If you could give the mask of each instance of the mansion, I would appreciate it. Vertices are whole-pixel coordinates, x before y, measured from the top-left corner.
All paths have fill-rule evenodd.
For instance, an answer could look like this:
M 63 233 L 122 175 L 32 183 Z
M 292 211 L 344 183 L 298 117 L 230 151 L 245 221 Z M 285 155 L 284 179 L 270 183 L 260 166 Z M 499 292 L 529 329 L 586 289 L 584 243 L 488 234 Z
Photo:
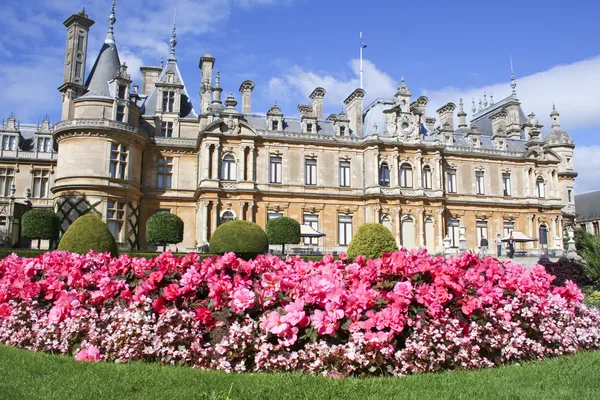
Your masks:
M 469 124 L 463 102 L 451 103 L 430 111 L 427 96 L 414 97 L 403 79 L 393 97 L 364 104 L 365 91 L 358 88 L 348 95 L 339 114 L 323 115 L 326 88 L 315 88 L 306 103 L 298 105 L 298 115 L 284 115 L 277 104 L 259 113 L 252 108 L 253 81 L 241 82 L 238 98 L 223 92 L 215 58 L 207 53 L 199 59 L 200 86 L 198 99 L 185 84 L 177 63 L 175 26 L 170 41 L 171 52 L 165 65 L 141 67 L 141 83 L 132 82 L 126 66 L 120 60 L 114 33 L 116 20 L 114 2 L 106 38 L 89 74 L 85 77 L 88 33 L 94 23 L 83 10 L 66 19 L 66 52 L 62 85 L 62 119 L 52 126 L 47 118 L 39 125 L 20 124 L 12 114 L 0 127 L 0 203 L 11 246 L 19 241 L 18 224 L 20 216 L 28 207 L 52 207 L 61 219 L 63 232 L 78 216 L 92 212 L 103 218 L 122 249 L 153 250 L 157 247 L 145 240 L 145 222 L 156 212 L 176 213 L 185 222 L 184 241 L 176 246 L 180 250 L 205 249 L 214 230 L 222 223 L 236 219 L 252 221 L 264 228 L 270 219 L 286 215 L 327 235 L 321 238 L 307 238 L 298 246 L 318 252 L 344 251 L 361 223 L 378 222 L 390 229 L 400 247 L 426 248 L 433 253 L 459 248 L 462 241 L 468 249 L 477 249 L 481 236 L 489 239 L 491 248 L 495 237 L 516 230 L 538 240 L 521 248 L 532 253 L 563 249 L 563 229 L 575 217 L 573 156 L 574 142 L 561 126 L 556 108 L 551 111 L 552 126 L 544 132 L 533 112 L 526 116 L 517 97 L 514 75 L 511 95 L 494 103 L 493 98 L 472 106 Z

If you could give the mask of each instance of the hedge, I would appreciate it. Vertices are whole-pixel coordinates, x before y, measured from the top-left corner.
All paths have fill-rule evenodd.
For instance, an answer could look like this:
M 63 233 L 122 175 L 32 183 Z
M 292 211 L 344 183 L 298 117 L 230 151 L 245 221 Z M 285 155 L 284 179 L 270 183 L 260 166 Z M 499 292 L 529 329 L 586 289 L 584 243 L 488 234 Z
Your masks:
M 91 250 L 98 252 L 109 252 L 114 256 L 118 256 L 117 246 L 114 238 L 104 222 L 96 215 L 88 214 L 80 217 L 67 229 L 60 242 L 58 248 L 60 250 L 66 250 L 75 253 L 83 254 L 87 253 Z
M 210 253 L 221 254 L 233 252 L 240 257 L 247 259 L 253 258 L 257 255 L 267 253 L 269 244 L 267 236 L 263 229 L 256 224 L 248 221 L 238 220 L 228 222 L 218 227 L 214 232 L 210 240 L 209 249 Z
M 60 222 L 59 218 L 51 209 L 37 208 L 29 211 L 24 214 L 21 221 L 22 236 L 27 239 L 38 240 L 38 249 L 40 244 L 39 240 L 53 240 L 58 239 Z
M 285 244 L 299 244 L 301 239 L 300 232 L 300 224 L 294 219 L 287 217 L 279 217 L 268 222 L 266 229 L 266 233 L 270 244 L 282 245 L 282 253 L 285 252 Z
M 375 223 L 369 223 L 362 225 L 352 239 L 348 249 L 348 256 L 353 259 L 360 255 L 363 255 L 370 259 L 380 258 L 384 253 L 390 253 L 398 250 L 395 240 L 391 232 L 383 225 Z
M 165 252 L 167 244 L 175 244 L 183 242 L 184 223 L 181 218 L 174 214 L 162 212 L 163 213 L 156 213 L 149 218 L 146 225 L 146 238 L 149 243 L 158 243 L 162 245 Z

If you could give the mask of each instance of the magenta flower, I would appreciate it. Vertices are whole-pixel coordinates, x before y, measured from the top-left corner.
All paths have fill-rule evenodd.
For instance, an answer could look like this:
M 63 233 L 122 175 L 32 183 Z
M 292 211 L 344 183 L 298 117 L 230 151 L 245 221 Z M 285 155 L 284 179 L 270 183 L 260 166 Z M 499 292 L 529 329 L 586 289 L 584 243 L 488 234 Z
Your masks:
M 234 291 L 233 294 L 232 299 L 229 304 L 232 308 L 235 313 L 240 313 L 255 306 L 255 293 L 247 288 L 242 288 Z

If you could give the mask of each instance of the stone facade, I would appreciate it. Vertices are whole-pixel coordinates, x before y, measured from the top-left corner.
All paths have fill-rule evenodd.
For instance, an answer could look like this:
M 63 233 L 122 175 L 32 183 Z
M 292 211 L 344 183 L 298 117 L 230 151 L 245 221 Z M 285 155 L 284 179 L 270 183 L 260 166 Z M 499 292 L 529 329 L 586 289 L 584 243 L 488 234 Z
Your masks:
M 491 240 L 513 229 L 542 240 L 523 247 L 524 251 L 561 250 L 563 229 L 574 217 L 573 184 L 577 174 L 572 170 L 574 142 L 560 126 L 556 109 L 552 112 L 553 126 L 542 140 L 542 129 L 533 113 L 525 117 L 515 92 L 497 103 L 484 101 L 477 110 L 473 101 L 471 122 L 467 125 L 462 99 L 458 107 L 451 102 L 437 110 L 437 118 L 427 113 L 427 97 L 414 98 L 404 79 L 392 99 L 379 99 L 364 108 L 364 90 L 357 89 L 347 97 L 340 114 L 322 115 L 326 88 L 316 88 L 309 97 L 310 103 L 298 105 L 299 116 L 285 116 L 276 104 L 265 114 L 253 113 L 252 102 L 253 81 L 240 84 L 241 107 L 231 93 L 224 100 L 215 58 L 207 53 L 200 60 L 201 87 L 198 112 L 193 105 L 177 65 L 175 28 L 171 40 L 171 54 L 165 66 L 143 67 L 141 87 L 131 81 L 125 65 L 120 63 L 112 29 L 117 19 L 112 8 L 108 37 L 84 86 L 79 83 L 81 77 L 66 67 L 63 85 L 63 120 L 51 128 L 60 152 L 29 157 L 27 162 L 2 156 L 2 165 L 24 171 L 49 168 L 51 192 L 46 199 L 31 199 L 33 206 L 55 206 L 66 228 L 78 215 L 93 212 L 102 216 L 122 247 L 148 250 L 156 248 L 145 241 L 145 223 L 153 213 L 167 211 L 179 215 L 185 222 L 184 241 L 176 247 L 180 250 L 203 249 L 217 225 L 232 219 L 250 220 L 264 227 L 270 218 L 285 215 L 310 225 L 327 236 L 319 239 L 307 239 L 299 246 L 317 251 L 344 251 L 357 228 L 365 222 L 379 222 L 389 228 L 400 245 L 409 248 L 423 247 L 433 252 L 458 248 L 463 230 L 467 248 L 476 249 L 482 234 Z M 83 12 L 64 21 L 67 28 L 67 62 L 73 45 L 71 34 L 75 23 L 81 40 L 87 41 L 88 29 L 94 24 Z M 27 176 L 15 175 L 17 192 L 32 188 L 30 171 Z

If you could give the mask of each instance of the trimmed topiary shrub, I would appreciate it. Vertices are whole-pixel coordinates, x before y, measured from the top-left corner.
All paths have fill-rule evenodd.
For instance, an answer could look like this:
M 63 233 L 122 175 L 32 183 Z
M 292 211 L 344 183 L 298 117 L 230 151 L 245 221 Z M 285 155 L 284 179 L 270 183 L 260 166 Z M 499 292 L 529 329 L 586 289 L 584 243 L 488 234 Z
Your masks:
M 146 238 L 148 242 L 163 244 L 163 251 L 166 251 L 166 244 L 176 244 L 183 241 L 184 223 L 181 218 L 174 214 L 168 213 L 156 213 L 149 218 L 146 225 Z
M 209 246 L 210 253 L 221 254 L 233 252 L 240 257 L 247 259 L 253 258 L 260 254 L 264 254 L 268 252 L 268 247 L 269 243 L 265 231 L 258 225 L 249 221 L 238 220 L 228 222 L 218 227 L 212 235 Z
M 40 247 L 40 240 L 50 240 L 50 248 L 52 248 L 52 241 L 58 239 L 59 235 L 59 229 L 60 221 L 58 216 L 50 209 L 37 208 L 29 211 L 24 214 L 21 220 L 22 237 L 38 241 L 38 250 Z
M 353 237 L 348 248 L 348 256 L 353 259 L 360 255 L 363 255 L 370 259 L 379 258 L 385 253 L 390 253 L 398 250 L 395 240 L 391 232 L 383 225 L 375 223 L 368 223 L 361 226 Z
M 285 244 L 299 244 L 301 239 L 300 232 L 300 224 L 294 219 L 287 217 L 279 217 L 268 222 L 266 229 L 266 233 L 270 244 L 275 244 L 282 245 L 282 254 L 285 250 Z
M 86 254 L 91 250 L 102 253 L 109 251 L 114 258 L 118 255 L 117 246 L 114 238 L 103 221 L 97 215 L 88 214 L 79 217 L 67 230 L 59 243 L 58 250 L 65 250 L 73 253 Z

